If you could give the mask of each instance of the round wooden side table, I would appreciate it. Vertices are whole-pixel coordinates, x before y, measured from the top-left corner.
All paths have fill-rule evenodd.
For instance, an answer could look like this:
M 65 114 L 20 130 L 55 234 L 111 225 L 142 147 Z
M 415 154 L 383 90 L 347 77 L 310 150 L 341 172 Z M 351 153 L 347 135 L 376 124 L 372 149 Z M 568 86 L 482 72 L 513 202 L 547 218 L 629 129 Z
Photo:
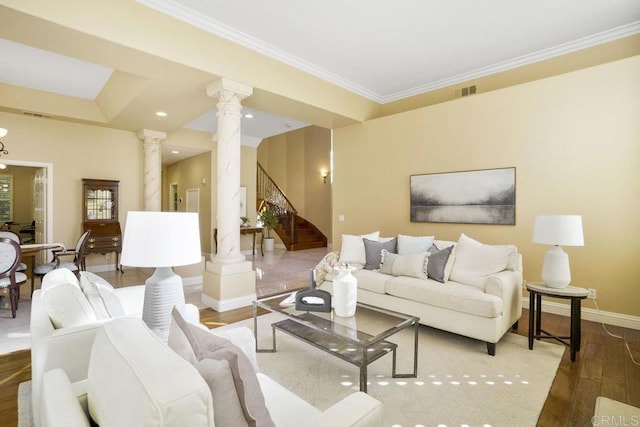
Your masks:
M 532 350 L 534 339 L 554 339 L 570 348 L 570 355 L 571 361 L 575 360 L 576 352 L 580 351 L 581 339 L 581 301 L 588 296 L 588 289 L 572 286 L 568 286 L 565 288 L 551 288 L 540 282 L 526 283 L 526 287 L 530 294 L 529 321 L 529 349 Z M 571 324 L 569 336 L 557 336 L 547 332 L 541 328 L 541 317 L 542 311 L 541 304 L 542 296 L 565 299 L 571 299 L 571 314 L 570 316 Z M 535 322 L 535 331 L 534 328 L 534 320 Z

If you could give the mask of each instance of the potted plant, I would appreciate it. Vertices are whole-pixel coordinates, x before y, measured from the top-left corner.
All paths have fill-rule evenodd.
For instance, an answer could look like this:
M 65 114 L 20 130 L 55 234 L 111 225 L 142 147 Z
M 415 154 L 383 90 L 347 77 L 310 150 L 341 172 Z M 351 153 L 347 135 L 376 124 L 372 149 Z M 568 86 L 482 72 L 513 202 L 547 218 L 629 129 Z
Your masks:
M 271 235 L 271 230 L 275 229 L 278 224 L 278 218 L 275 212 L 269 207 L 269 206 L 265 207 L 260 216 L 260 219 L 263 227 L 266 229 L 267 235 L 264 239 L 263 244 L 265 251 L 273 251 L 274 245 L 274 239 Z
M 241 227 L 248 227 L 250 226 L 249 222 L 249 218 L 245 216 L 241 217 L 240 216 L 241 223 Z

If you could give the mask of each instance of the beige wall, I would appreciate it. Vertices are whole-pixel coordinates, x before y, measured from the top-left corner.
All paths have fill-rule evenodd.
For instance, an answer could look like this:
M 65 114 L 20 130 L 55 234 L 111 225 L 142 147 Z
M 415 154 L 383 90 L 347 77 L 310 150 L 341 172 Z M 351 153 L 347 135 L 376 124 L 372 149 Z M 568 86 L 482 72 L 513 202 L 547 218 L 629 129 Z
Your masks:
M 10 132 L 3 140 L 9 153 L 3 160 L 49 163 L 53 164 L 53 200 L 50 205 L 53 210 L 53 240 L 70 246 L 74 245 L 81 231 L 82 213 L 82 178 L 120 180 L 119 195 L 120 201 L 119 218 L 123 231 L 125 226 L 127 212 L 131 210 L 142 210 L 144 205 L 143 154 L 142 144 L 135 132 L 131 132 L 0 112 L 0 123 Z M 211 151 L 187 160 L 175 167 L 177 172 L 168 172 L 167 168 L 163 169 L 163 191 L 168 195 L 166 183 L 172 181 L 168 175 L 175 173 L 180 176 L 179 188 L 183 197 L 187 188 L 200 187 L 201 217 L 201 231 L 204 251 L 208 251 L 211 246 L 212 229 L 215 225 L 216 199 L 216 144 L 211 141 L 211 133 L 181 130 L 168 135 L 164 143 Z M 247 201 L 249 216 L 255 225 L 256 148 L 241 147 L 241 185 L 248 187 Z M 88 265 L 113 264 L 102 255 L 91 255 L 88 259 Z M 247 251 L 252 246 L 246 235 L 242 241 L 242 248 Z M 202 185 L 202 178 L 206 178 L 206 184 Z M 208 156 L 212 163 L 206 164 Z
M 123 228 L 128 210 L 141 210 L 143 193 L 142 156 L 142 144 L 133 132 L 123 131 L 58 121 L 54 120 L 0 112 L 0 123 L 10 131 L 3 140 L 9 153 L 4 159 L 48 163 L 53 164 L 53 200 L 50 206 L 53 211 L 53 240 L 71 246 L 75 245 L 77 239 L 81 232 L 82 212 L 82 178 L 120 180 L 120 200 L 119 217 Z M 91 255 L 88 260 L 88 264 L 105 264 L 104 257 L 100 255 Z
M 334 130 L 334 160 L 333 238 L 338 248 L 341 234 L 358 234 L 378 230 L 385 236 L 401 233 L 419 235 L 435 234 L 438 238 L 457 240 L 461 232 L 487 243 L 515 243 L 523 255 L 525 280 L 540 280 L 542 258 L 548 247 L 531 243 L 535 214 L 583 214 L 585 246 L 564 248 L 570 257 L 574 284 L 596 289 L 600 309 L 640 317 L 640 292 L 637 284 L 640 273 L 640 124 L 640 55 L 630 58 L 513 87 L 482 94 Z M 416 174 L 507 167 L 516 167 L 516 226 L 416 223 L 409 222 L 409 175 Z M 336 222 L 339 213 L 345 216 L 345 222 Z
M 211 253 L 211 189 L 211 152 L 206 152 L 175 163 L 167 167 L 163 168 L 163 175 L 166 175 L 166 179 L 163 178 L 163 183 L 167 184 L 163 186 L 163 210 L 169 210 L 168 202 L 169 190 L 168 185 L 176 182 L 178 189 L 178 197 L 183 201 L 178 203 L 178 212 L 186 212 L 187 197 L 186 194 L 187 190 L 194 189 L 199 189 L 199 215 L 201 246 L 203 252 Z
M 314 224 L 319 230 L 325 234 L 330 242 L 332 237 L 331 226 L 331 187 L 330 178 L 325 185 L 319 172 L 323 169 L 328 170 L 330 165 L 331 137 L 331 130 L 315 126 L 310 126 L 305 128 L 268 138 L 262 141 L 258 148 L 258 160 L 270 176 L 283 191 L 302 217 Z

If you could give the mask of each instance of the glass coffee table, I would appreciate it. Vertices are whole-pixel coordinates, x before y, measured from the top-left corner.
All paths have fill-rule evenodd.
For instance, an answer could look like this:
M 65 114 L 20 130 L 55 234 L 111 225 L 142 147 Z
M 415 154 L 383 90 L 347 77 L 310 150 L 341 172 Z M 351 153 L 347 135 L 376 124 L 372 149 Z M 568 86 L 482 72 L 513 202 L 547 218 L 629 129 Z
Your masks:
M 253 302 L 254 332 L 257 348 L 258 338 L 257 318 L 259 308 L 282 315 L 284 319 L 272 324 L 272 349 L 257 349 L 258 352 L 276 352 L 276 330 L 281 331 L 354 365 L 360 368 L 360 391 L 367 392 L 367 369 L 368 365 L 388 353 L 392 353 L 392 378 L 415 378 L 417 374 L 418 342 L 418 327 L 419 318 L 364 304 L 358 303 L 355 316 L 349 317 L 335 316 L 334 312 L 315 312 L 297 311 L 294 304 L 281 305 L 292 293 L 287 294 L 260 299 Z M 413 326 L 413 337 L 413 373 L 396 373 L 396 352 L 398 345 L 387 340 L 390 336 Z

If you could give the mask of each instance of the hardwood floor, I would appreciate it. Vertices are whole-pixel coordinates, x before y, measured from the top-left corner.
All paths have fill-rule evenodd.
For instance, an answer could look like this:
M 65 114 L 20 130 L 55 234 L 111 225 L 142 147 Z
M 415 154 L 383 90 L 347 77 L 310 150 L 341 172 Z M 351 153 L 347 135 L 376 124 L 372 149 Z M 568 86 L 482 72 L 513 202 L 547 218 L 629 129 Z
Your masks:
M 573 364 L 570 360 L 568 351 L 565 352 L 538 422 L 537 426 L 590 426 L 596 397 L 602 395 L 640 408 L 640 366 L 633 364 L 621 339 L 610 337 L 597 322 L 582 321 L 582 348 Z M 0 426 L 17 426 L 17 391 L 19 383 L 31 379 L 30 350 L 23 350 L 0 356 Z M 252 307 L 246 307 L 221 313 L 208 308 L 200 310 L 201 322 L 210 328 L 216 327 L 246 319 L 252 317 Z M 607 326 L 611 333 L 625 337 L 636 360 L 640 361 L 640 331 L 612 326 Z M 551 333 L 565 334 L 569 327 L 569 318 L 553 314 L 543 313 L 543 328 Z M 289 254 L 283 263 L 273 262 L 265 267 L 271 277 L 277 277 L 279 270 L 291 269 L 292 258 Z M 517 334 L 528 336 L 528 310 L 524 309 Z M 277 288 L 286 290 L 300 285 L 301 274 L 293 277 L 291 284 L 277 284 Z M 125 280 L 113 286 L 126 286 L 127 281 L 140 279 L 126 273 L 119 279 L 110 278 L 106 280 Z M 308 273 L 307 265 L 302 264 L 297 267 Z M 498 343 L 497 351 L 501 351 Z

